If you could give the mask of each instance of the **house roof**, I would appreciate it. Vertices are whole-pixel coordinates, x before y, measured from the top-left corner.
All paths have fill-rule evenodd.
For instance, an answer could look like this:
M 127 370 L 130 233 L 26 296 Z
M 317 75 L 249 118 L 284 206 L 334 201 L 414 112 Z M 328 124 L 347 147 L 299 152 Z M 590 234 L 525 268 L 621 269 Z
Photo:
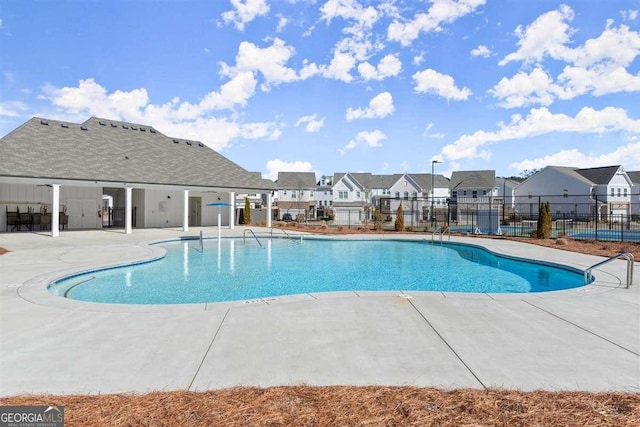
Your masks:
M 279 172 L 278 175 L 277 184 L 278 188 L 285 189 L 313 189 L 317 187 L 316 180 L 314 172 Z
M 398 181 L 403 174 L 394 174 L 392 175 L 372 175 L 371 180 L 371 189 L 388 189 L 393 186 L 394 183 Z
M 610 166 L 593 168 L 581 169 L 576 169 L 576 172 L 581 175 L 588 179 L 595 184 L 601 185 L 605 185 L 609 183 L 618 171 L 620 169 L 620 165 L 616 165 L 614 166 Z
M 628 171 L 626 172 L 633 184 L 640 184 L 640 171 Z
M 259 174 L 249 172 L 199 141 L 169 137 L 150 126 L 93 117 L 81 124 L 77 124 L 34 117 L 15 130 L 0 139 L 0 177 L 19 178 L 37 178 L 49 180 L 69 180 L 158 185 L 173 185 L 222 189 L 271 190 L 276 186 L 272 181 L 263 179 Z
M 450 190 L 467 189 L 474 189 L 493 188 L 495 185 L 495 170 L 480 170 L 478 171 L 457 171 L 453 172 L 450 181 Z
M 424 173 L 420 174 L 408 174 L 419 186 L 421 190 L 426 190 L 430 189 L 432 184 L 431 179 L 432 175 L 428 173 Z M 433 177 L 433 184 L 434 188 L 448 188 L 450 184 L 450 180 L 442 175 L 434 174 Z

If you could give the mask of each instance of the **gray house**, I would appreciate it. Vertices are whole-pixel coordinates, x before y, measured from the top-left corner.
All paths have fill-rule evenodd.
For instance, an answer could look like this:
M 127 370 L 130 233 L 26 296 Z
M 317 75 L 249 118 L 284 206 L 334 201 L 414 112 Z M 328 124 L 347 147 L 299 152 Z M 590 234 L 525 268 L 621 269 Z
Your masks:
M 217 225 L 218 219 L 215 209 L 206 205 L 215 202 L 227 202 L 230 206 L 221 217 L 221 222 L 233 227 L 235 193 L 266 193 L 270 199 L 274 183 L 246 170 L 198 141 L 167 136 L 151 126 L 92 117 L 81 124 L 38 118 L 33 118 L 0 139 L 0 223 L 5 231 L 20 230 L 50 230 L 53 237 L 57 236 L 61 227 L 71 229 L 98 229 L 104 227 L 103 203 L 108 204 L 115 214 L 107 224 L 123 226 L 127 234 L 134 227 L 181 227 L 186 231 L 189 226 Z
M 290 215 L 292 219 L 314 219 L 316 215 L 316 192 L 317 188 L 315 172 L 279 172 L 277 180 L 278 198 L 277 204 L 278 208 L 278 216 L 281 220 L 285 214 Z

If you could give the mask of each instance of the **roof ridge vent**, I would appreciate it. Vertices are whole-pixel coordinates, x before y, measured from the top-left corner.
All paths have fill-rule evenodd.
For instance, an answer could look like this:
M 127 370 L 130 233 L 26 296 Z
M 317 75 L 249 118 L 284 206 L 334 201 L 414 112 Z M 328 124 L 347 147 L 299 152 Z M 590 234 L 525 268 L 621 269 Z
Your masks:
M 140 129 L 141 130 L 139 131 L 146 132 L 146 128 L 141 127 Z
M 47 120 L 40 120 L 40 124 L 43 125 L 49 126 L 47 125 L 49 124 Z
M 64 128 L 69 128 L 69 125 L 65 123 L 61 123 L 61 127 Z
M 179 140 L 175 139 L 173 139 L 173 142 L 177 144 L 179 143 Z
M 156 130 L 152 128 L 151 128 L 148 130 L 152 133 L 156 133 Z
M 192 142 L 190 141 L 186 141 L 186 144 L 190 146 L 192 145 Z
M 200 142 L 198 144 L 199 147 L 204 147 L 204 144 Z
M 86 131 L 89 129 L 85 126 L 80 126 L 80 128 L 82 131 Z
M 104 126 L 106 126 L 106 123 L 103 121 L 99 121 L 99 125 Z
M 129 129 L 129 126 L 124 124 L 122 126 L 123 129 Z
M 138 128 L 132 125 L 131 128 L 131 130 L 138 130 Z
M 117 128 L 117 124 L 115 123 L 111 123 L 111 127 L 116 128 Z

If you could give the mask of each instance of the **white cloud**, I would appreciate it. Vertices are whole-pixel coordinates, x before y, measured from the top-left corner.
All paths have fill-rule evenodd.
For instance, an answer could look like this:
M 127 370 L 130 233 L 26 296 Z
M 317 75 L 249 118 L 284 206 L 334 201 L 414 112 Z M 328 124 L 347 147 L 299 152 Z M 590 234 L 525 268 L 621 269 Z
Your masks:
M 348 83 L 352 81 L 353 77 L 350 73 L 354 67 L 356 62 L 352 56 L 346 53 L 342 53 L 338 51 L 334 51 L 334 55 L 328 67 L 322 68 L 322 75 L 325 77 L 343 81 Z
M 280 32 L 284 30 L 284 28 L 288 25 L 289 21 L 289 19 L 284 16 L 280 15 L 278 15 L 278 23 L 276 28 L 276 32 Z
M 286 66 L 286 64 L 295 52 L 294 48 L 285 44 L 282 40 L 275 38 L 272 45 L 265 48 L 261 48 L 250 42 L 246 41 L 241 42 L 235 59 L 237 63 L 233 67 L 221 62 L 221 74 L 232 77 L 244 72 L 260 72 L 263 76 L 265 80 L 261 87 L 265 91 L 270 90 L 270 85 L 296 81 L 308 78 L 318 72 L 316 64 L 307 64 L 303 72 L 299 74 L 293 69 Z M 316 67 L 313 74 L 308 71 Z
M 17 117 L 24 113 L 24 112 L 28 111 L 28 107 L 25 103 L 18 101 L 2 101 L 0 104 L 0 116 L 11 117 Z
M 81 80 L 77 87 L 68 87 L 58 88 L 48 85 L 42 88 L 42 94 L 38 98 L 48 100 L 57 110 L 47 116 L 54 118 L 58 117 L 66 120 L 83 121 L 89 116 L 96 116 L 151 125 L 167 135 L 175 135 L 201 141 L 215 150 L 223 149 L 235 138 L 264 138 L 272 140 L 279 138 L 281 132 L 278 124 L 269 122 L 241 123 L 232 118 L 211 116 L 211 111 L 226 108 L 246 102 L 247 94 L 251 92 L 246 86 L 252 87 L 251 73 L 242 73 L 223 86 L 220 92 L 210 92 L 197 104 L 182 102 L 177 97 L 163 104 L 151 104 L 146 89 L 142 88 L 125 91 L 118 90 L 110 93 L 93 79 Z
M 393 99 L 392 95 L 388 92 L 382 92 L 370 100 L 368 107 L 363 109 L 359 108 L 356 109 L 348 108 L 346 112 L 346 120 L 349 121 L 366 118 L 382 118 L 392 114 L 394 110 Z
M 360 25 L 371 27 L 379 19 L 380 15 L 378 11 L 373 6 L 364 7 L 356 0 L 328 0 L 320 9 L 321 15 L 321 19 L 325 20 L 329 25 L 333 18 L 341 18 L 347 20 L 354 20 Z
M 230 0 L 234 10 L 223 12 L 222 17 L 225 23 L 233 23 L 238 30 L 244 30 L 245 24 L 253 21 L 256 17 L 266 15 L 269 11 L 269 7 L 264 0 Z
M 540 61 L 546 56 L 556 59 L 563 58 L 567 53 L 569 49 L 565 46 L 570 40 L 573 31 L 565 21 L 571 21 L 574 17 L 574 12 L 569 6 L 561 5 L 559 9 L 548 12 L 540 16 L 531 24 L 523 29 L 521 25 L 516 28 L 515 34 L 519 39 L 517 43 L 519 47 L 517 51 L 506 56 L 499 64 L 504 65 L 512 61 Z
M 409 46 L 414 40 L 418 38 L 421 32 L 435 32 L 442 31 L 441 24 L 448 24 L 463 16 L 473 12 L 480 6 L 486 4 L 485 0 L 440 0 L 434 1 L 426 13 L 419 13 L 414 16 L 412 20 L 405 22 L 396 21 L 389 25 L 387 31 L 387 39 L 393 41 L 398 41 L 404 46 Z
M 424 52 L 422 52 L 418 55 L 414 56 L 412 63 L 417 66 L 418 66 L 424 62 Z
M 312 115 L 307 115 L 302 117 L 297 121 L 296 126 L 301 126 L 299 125 L 305 124 L 305 131 L 311 133 L 318 132 L 324 125 L 324 118 L 319 119 L 316 113 Z
M 552 104 L 555 97 L 560 91 L 559 87 L 553 84 L 553 79 L 543 70 L 537 67 L 530 73 L 520 72 L 511 78 L 504 77 L 491 89 L 488 92 L 502 101 L 499 105 L 504 108 L 513 108 L 531 105 L 531 104 L 548 105 Z
M 402 71 L 402 64 L 396 55 L 389 54 L 382 58 L 376 68 L 368 62 L 364 62 L 358 65 L 358 70 L 365 81 L 366 80 L 384 80 L 385 78 L 397 76 Z
M 491 52 L 487 46 L 483 45 L 479 45 L 478 47 L 471 50 L 471 55 L 475 57 L 479 57 L 478 56 L 487 58 L 487 57 L 491 56 Z
M 3 21 L 1 17 L 0 19 L 0 29 L 2 29 L 3 25 Z
M 355 139 L 349 141 L 346 146 L 337 150 L 340 155 L 344 155 L 347 151 L 353 149 L 359 145 L 363 143 L 373 148 L 382 146 L 381 141 L 388 138 L 381 130 L 375 130 L 370 132 L 366 131 L 362 131 L 357 134 Z
M 624 20 L 633 20 L 637 19 L 639 15 L 639 11 L 630 9 L 630 10 L 621 11 L 621 14 Z
M 267 173 L 263 174 L 263 178 L 267 179 L 276 180 L 279 172 L 315 172 L 313 168 L 311 163 L 307 161 L 297 161 L 289 162 L 281 160 L 277 158 L 267 161 L 266 165 Z
M 426 69 L 426 70 L 418 72 L 412 76 L 415 82 L 414 92 L 419 93 L 432 93 L 447 99 L 448 100 L 466 100 L 472 94 L 471 90 L 465 87 L 460 89 L 456 86 L 453 77 L 448 75 L 439 73 L 432 69 Z
M 528 116 L 524 118 L 518 114 L 513 115 L 510 123 L 506 124 L 501 123 L 499 131 L 491 132 L 481 130 L 469 135 L 464 135 L 454 142 L 442 148 L 441 153 L 445 157 L 450 160 L 481 158 L 486 159 L 490 158 L 491 154 L 489 150 L 481 147 L 502 141 L 522 139 L 554 132 L 591 133 L 626 131 L 633 133 L 640 133 L 640 120 L 635 120 L 629 117 L 624 109 L 611 107 L 596 110 L 590 107 L 584 107 L 573 117 L 562 114 L 553 114 L 546 108 L 532 109 Z
M 526 159 L 522 161 L 511 163 L 509 167 L 519 171 L 539 169 L 550 165 L 559 166 L 571 166 L 585 168 L 624 164 L 626 169 L 631 170 L 640 170 L 640 141 L 621 146 L 617 147 L 614 151 L 598 155 L 586 154 L 576 149 L 564 149 L 552 154 L 547 155 L 540 158 L 532 159 Z
M 506 108 L 510 108 L 534 104 L 549 105 L 557 98 L 567 100 L 586 94 L 599 96 L 611 93 L 640 91 L 640 73 L 633 75 L 625 67 L 631 65 L 640 54 L 640 32 L 631 31 L 627 26 L 612 27 L 612 21 L 608 19 L 606 28 L 598 37 L 589 39 L 574 48 L 568 46 L 571 37 L 576 31 L 569 26 L 567 22 L 573 20 L 574 12 L 570 7 L 563 5 L 557 10 L 543 14 L 524 30 L 520 27 L 515 31 L 519 38 L 519 50 L 508 55 L 499 63 L 503 65 L 511 61 L 537 62 L 539 65 L 529 74 L 521 72 L 511 78 L 504 78 L 489 92 L 502 101 L 499 105 Z M 542 62 L 546 57 L 568 63 L 556 80 L 541 68 Z
M 423 132 L 423 137 L 427 138 L 442 139 L 443 139 L 445 135 L 441 133 L 429 133 L 430 130 L 434 127 L 434 123 L 429 123 Z

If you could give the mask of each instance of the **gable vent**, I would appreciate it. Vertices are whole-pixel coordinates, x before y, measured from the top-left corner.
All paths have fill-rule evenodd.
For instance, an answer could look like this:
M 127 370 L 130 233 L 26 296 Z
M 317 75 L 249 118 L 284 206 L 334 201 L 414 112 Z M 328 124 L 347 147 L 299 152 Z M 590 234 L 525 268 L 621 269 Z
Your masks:
M 99 121 L 99 125 L 104 126 L 106 126 L 106 123 L 103 121 Z
M 111 127 L 116 128 L 117 128 L 117 124 L 113 123 L 111 123 Z
M 47 127 L 49 123 L 47 122 L 49 121 L 44 120 L 40 120 L 40 124 L 43 125 L 47 125 Z
M 82 131 L 86 131 L 89 129 L 85 126 L 80 126 L 80 128 Z
M 65 123 L 61 123 L 61 127 L 64 128 L 69 128 L 69 125 Z

